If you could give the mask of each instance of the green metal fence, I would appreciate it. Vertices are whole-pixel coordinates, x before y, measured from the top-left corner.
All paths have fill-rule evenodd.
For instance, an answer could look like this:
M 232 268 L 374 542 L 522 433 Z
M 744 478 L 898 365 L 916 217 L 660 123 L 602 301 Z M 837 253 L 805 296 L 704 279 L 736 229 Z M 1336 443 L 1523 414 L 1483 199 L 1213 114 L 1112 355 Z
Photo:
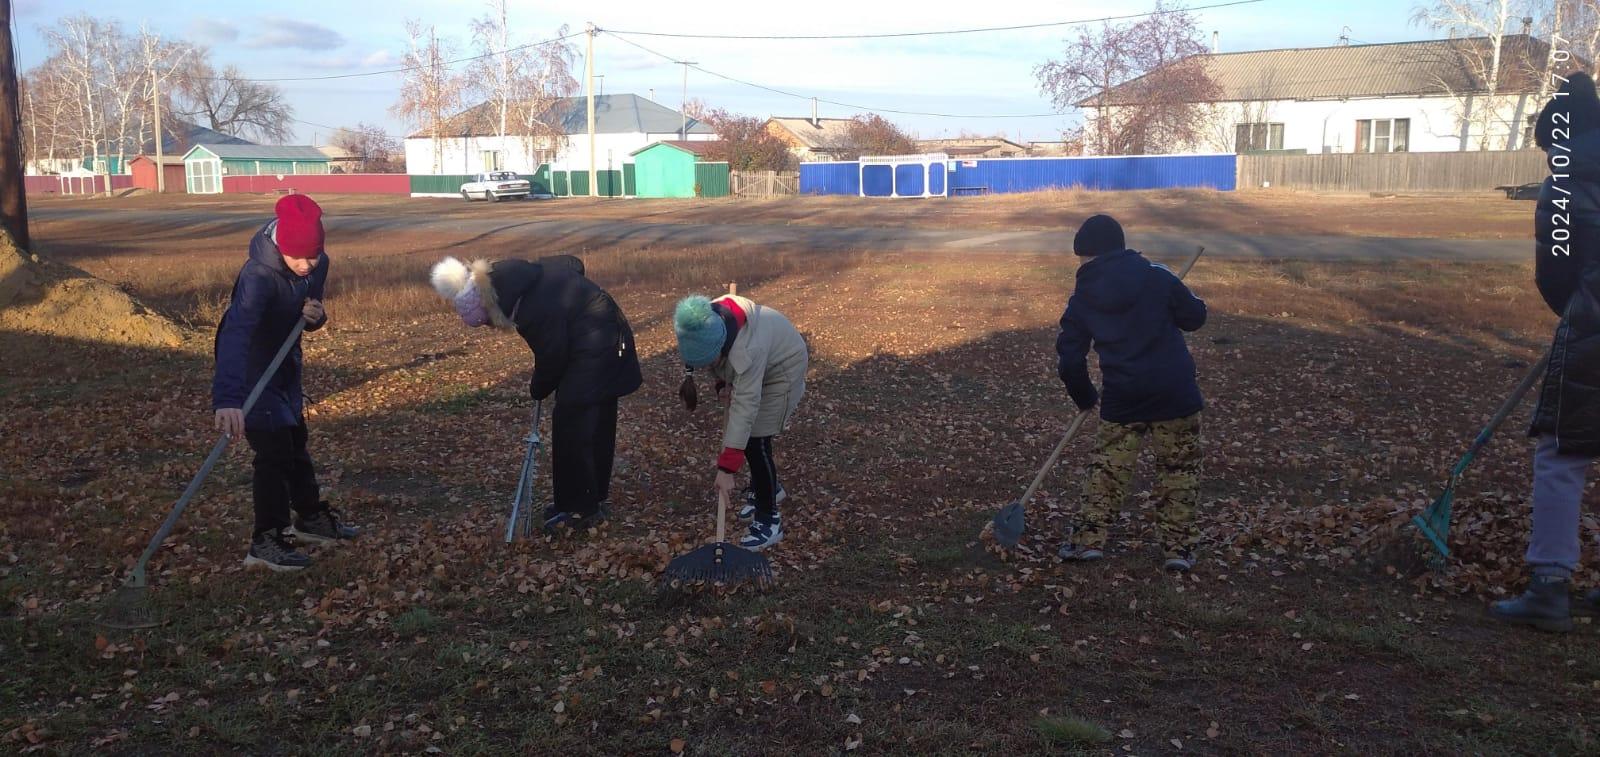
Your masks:
M 724 162 L 703 162 L 695 164 L 696 197 L 726 197 L 730 195 L 729 163 Z

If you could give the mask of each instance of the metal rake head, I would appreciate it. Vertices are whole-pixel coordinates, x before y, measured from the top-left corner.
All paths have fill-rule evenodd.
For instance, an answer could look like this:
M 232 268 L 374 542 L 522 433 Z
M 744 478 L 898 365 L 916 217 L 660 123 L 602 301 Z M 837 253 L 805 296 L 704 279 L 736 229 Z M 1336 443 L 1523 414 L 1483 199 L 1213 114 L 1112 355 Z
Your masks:
M 663 579 L 669 582 L 694 583 L 731 584 L 753 581 L 764 588 L 773 582 L 770 560 L 761 555 L 726 542 L 719 542 L 700 547 L 671 561 L 664 572 Z
M 1012 501 L 997 512 L 992 521 L 994 538 L 997 542 L 1008 549 L 1016 547 L 1025 530 L 1025 509 L 1020 501 Z
M 157 627 L 165 623 L 149 604 L 149 588 L 144 579 L 142 573 L 135 573 L 111 594 L 97 620 L 99 625 L 109 628 L 121 630 L 136 630 Z

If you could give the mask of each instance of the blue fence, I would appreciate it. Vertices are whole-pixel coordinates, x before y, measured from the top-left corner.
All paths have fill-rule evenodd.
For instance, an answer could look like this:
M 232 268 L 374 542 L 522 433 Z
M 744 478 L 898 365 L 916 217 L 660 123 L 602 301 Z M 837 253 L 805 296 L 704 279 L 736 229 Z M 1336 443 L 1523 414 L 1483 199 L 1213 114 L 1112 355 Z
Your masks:
M 858 162 L 801 163 L 799 167 L 800 194 L 827 194 L 860 195 L 860 179 Z
M 1087 157 L 1079 158 L 1024 158 L 951 161 L 954 170 L 929 179 L 930 190 L 939 191 L 937 182 L 948 181 L 950 194 L 1026 192 L 1077 186 L 1094 190 L 1125 190 L 1179 188 L 1209 188 L 1232 192 L 1236 187 L 1237 155 L 1216 155 Z M 861 195 L 861 178 L 857 162 L 843 163 L 806 163 L 800 165 L 800 193 Z M 888 196 L 890 180 L 888 165 L 876 174 L 877 166 L 868 166 L 867 191 L 868 196 Z M 899 176 L 900 182 L 920 181 L 920 176 Z

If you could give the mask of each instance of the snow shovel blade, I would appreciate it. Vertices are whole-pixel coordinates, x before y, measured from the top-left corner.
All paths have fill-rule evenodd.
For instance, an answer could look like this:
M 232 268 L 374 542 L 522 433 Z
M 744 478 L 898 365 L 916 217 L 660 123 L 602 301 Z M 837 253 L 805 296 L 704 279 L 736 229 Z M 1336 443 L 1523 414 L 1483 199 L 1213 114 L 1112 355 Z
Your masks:
M 996 541 L 1006 548 L 1013 548 L 1018 544 L 1025 529 L 1025 508 L 1019 500 L 1010 502 L 999 510 L 993 518 L 993 533 Z

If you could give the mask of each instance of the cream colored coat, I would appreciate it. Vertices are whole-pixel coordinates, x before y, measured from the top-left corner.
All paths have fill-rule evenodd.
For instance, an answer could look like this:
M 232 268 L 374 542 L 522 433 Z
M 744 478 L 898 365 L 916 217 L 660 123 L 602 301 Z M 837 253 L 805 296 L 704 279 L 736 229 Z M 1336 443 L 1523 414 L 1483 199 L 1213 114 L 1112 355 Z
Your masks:
M 745 450 L 750 438 L 774 436 L 783 431 L 799 404 L 804 393 L 809 358 L 807 345 L 801 334 L 782 313 L 735 295 L 728 295 L 718 300 L 732 299 L 747 314 L 746 324 L 738 333 L 726 359 L 713 365 L 712 375 L 733 387 L 723 443 L 724 448 Z

